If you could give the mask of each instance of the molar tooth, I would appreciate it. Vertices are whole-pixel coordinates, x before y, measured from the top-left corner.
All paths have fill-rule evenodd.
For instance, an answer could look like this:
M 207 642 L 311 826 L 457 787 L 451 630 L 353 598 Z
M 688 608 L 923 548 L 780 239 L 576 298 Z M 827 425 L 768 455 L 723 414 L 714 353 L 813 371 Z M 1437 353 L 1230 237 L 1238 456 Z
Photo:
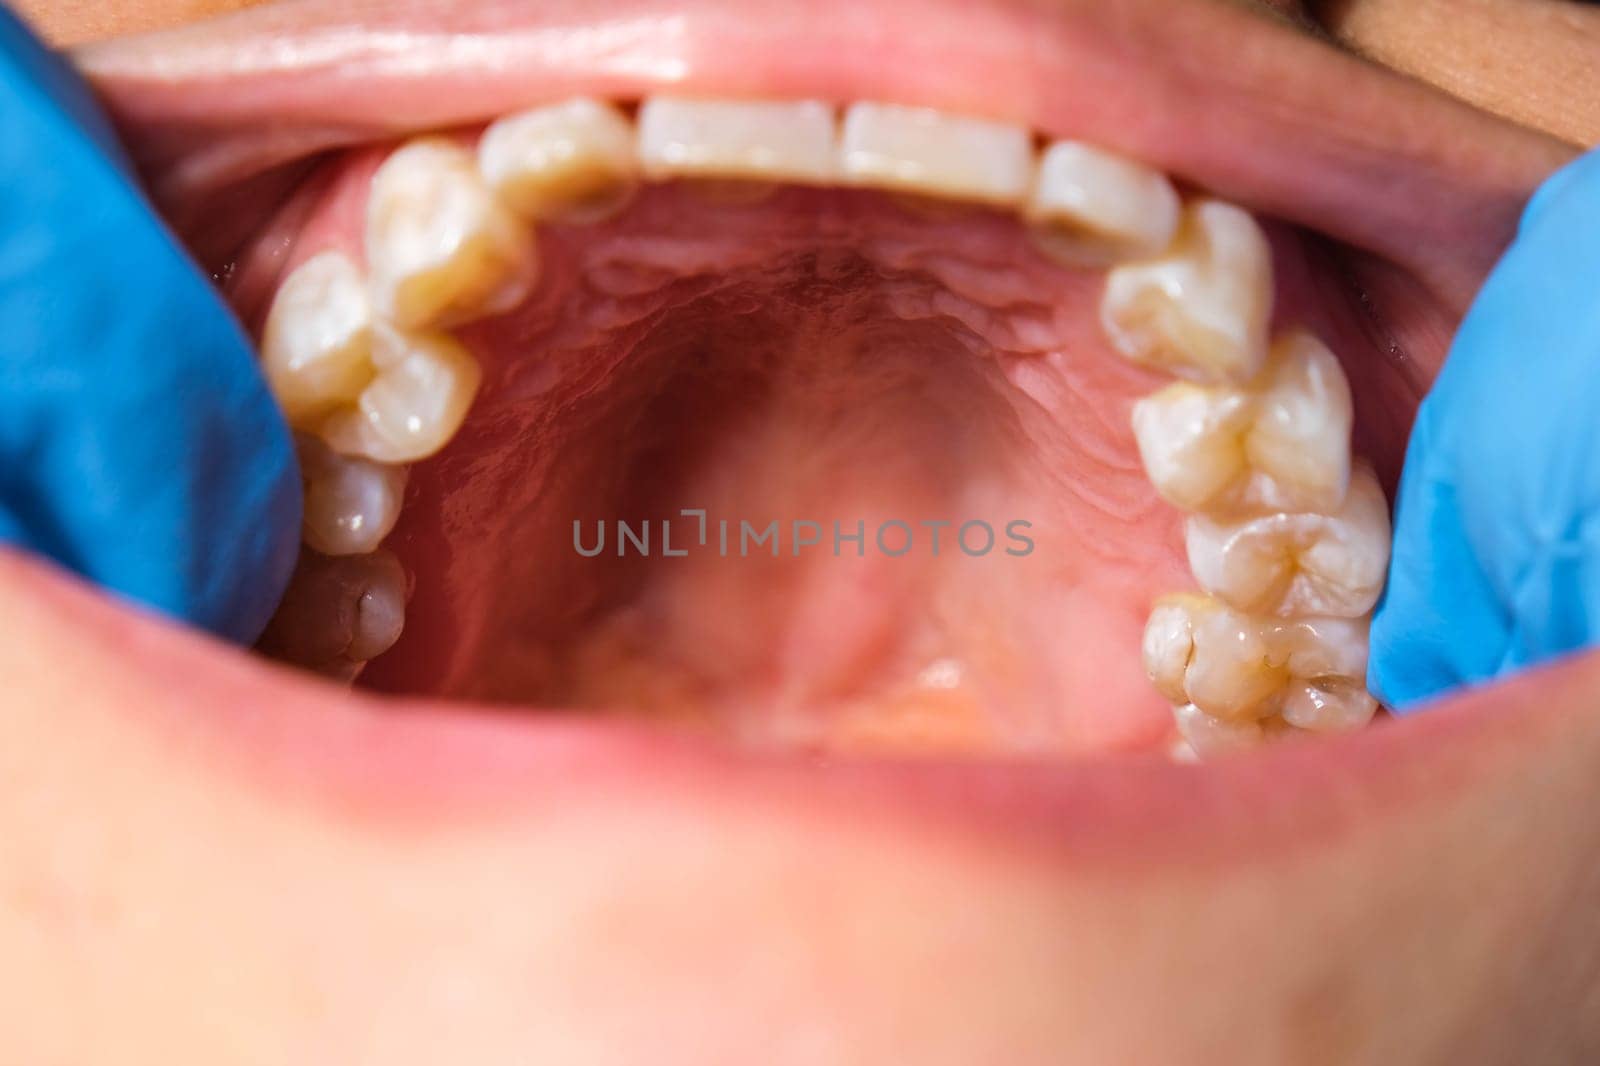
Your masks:
M 313 437 L 300 435 L 297 442 L 305 491 L 303 534 L 304 543 L 326 556 L 361 555 L 375 550 L 392 529 L 400 512 L 407 475 L 407 469 L 338 454 Z
M 655 97 L 643 101 L 638 116 L 638 156 L 647 174 L 654 178 L 689 177 L 771 180 L 824 184 L 834 180 L 835 124 L 833 107 L 819 101 L 713 100 Z
M 483 182 L 471 153 L 443 139 L 418 139 L 403 146 L 385 160 L 372 179 L 366 222 L 366 253 L 378 304 L 384 316 L 406 329 L 445 325 L 511 308 L 525 294 L 534 277 L 534 251 L 524 226 Z
M 1270 639 L 1272 626 L 1246 617 L 1206 597 L 1179 594 L 1157 603 L 1147 624 L 1143 646 L 1146 672 L 1159 691 L 1176 704 L 1193 703 L 1212 717 L 1246 722 L 1270 714 L 1288 675 L 1281 655 L 1275 654 Z
M 1101 308 L 1102 326 L 1115 347 L 1129 359 L 1194 381 L 1243 383 L 1256 375 L 1265 359 L 1272 300 L 1271 250 L 1262 231 L 1248 212 L 1218 201 L 1202 200 L 1185 207 L 1173 245 L 1157 258 L 1118 266 L 1110 272 Z
M 1177 228 L 1181 207 L 1179 197 L 1165 174 L 1096 147 L 1073 141 L 1056 141 L 1043 154 L 1034 188 L 1024 211 L 1033 228 L 1033 239 L 1047 254 L 1069 266 L 1099 265 L 1135 256 L 1153 256 L 1166 249 Z
M 1353 618 L 1370 612 L 1382 589 L 1390 546 L 1390 527 L 1387 502 L 1373 472 L 1364 466 L 1354 472 L 1342 507 L 1332 515 L 1281 513 L 1235 519 L 1193 514 L 1186 522 L 1186 545 L 1191 569 L 1202 588 L 1239 610 L 1285 617 L 1320 615 Z
M 397 559 L 387 551 L 331 558 L 306 549 L 302 554 L 285 596 L 260 642 L 261 649 L 283 660 L 348 680 L 358 672 L 360 665 L 384 652 L 395 643 L 403 629 L 407 579 Z
M 304 261 L 284 279 L 276 293 L 264 327 L 261 354 L 262 370 L 287 419 L 298 426 L 356 397 L 371 379 L 370 353 L 372 313 L 363 276 L 346 255 L 329 250 Z
M 559 103 L 500 118 L 489 126 L 478 144 L 478 163 L 483 176 L 502 201 L 524 217 L 536 220 L 555 217 L 576 221 L 595 221 L 622 207 L 636 186 L 638 166 L 633 125 L 614 105 L 587 97 Z
M 1032 136 L 1028 129 L 993 121 L 949 115 L 931 109 L 867 102 L 854 104 L 845 112 L 840 163 L 843 176 L 853 184 L 1012 207 L 1021 204 L 1028 192 L 1033 170 Z
M 1158 494 L 1182 510 L 1218 513 L 1337 510 L 1345 496 L 1350 474 L 1350 431 L 1354 412 L 1347 383 L 1338 359 L 1311 334 L 1296 330 L 1275 342 L 1267 368 L 1252 388 L 1174 383 L 1134 403 L 1132 425 L 1145 469 Z
M 338 411 L 319 427 L 319 436 L 337 451 L 386 463 L 412 462 L 430 456 L 445 446 L 460 427 L 481 380 L 481 371 L 469 350 L 445 333 L 407 333 L 381 324 L 375 331 L 373 355 L 378 375 L 362 393 L 355 408 Z

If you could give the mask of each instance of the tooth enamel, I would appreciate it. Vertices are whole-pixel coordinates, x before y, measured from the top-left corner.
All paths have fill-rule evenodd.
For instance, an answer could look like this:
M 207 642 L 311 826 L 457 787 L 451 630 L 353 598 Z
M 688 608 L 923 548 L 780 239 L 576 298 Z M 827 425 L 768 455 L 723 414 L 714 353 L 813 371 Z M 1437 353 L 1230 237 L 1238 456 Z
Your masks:
M 366 253 L 377 303 L 383 316 L 406 329 L 450 324 L 510 308 L 520 299 L 533 279 L 534 253 L 525 227 L 482 181 L 472 154 L 455 144 L 436 138 L 410 141 L 387 158 L 372 179 L 366 219 Z
M 1026 128 L 985 120 L 948 115 L 934 110 L 877 103 L 856 103 L 845 112 L 840 159 L 843 176 L 853 184 L 1005 206 L 1019 206 L 1028 193 L 1033 167 L 1032 136 Z
M 287 419 L 298 425 L 358 396 L 373 375 L 369 360 L 372 314 L 363 277 L 347 256 L 328 250 L 305 261 L 282 280 L 264 326 L 261 359 L 264 374 Z
M 1335 511 L 1344 498 L 1349 478 L 1353 409 L 1347 381 L 1336 357 L 1310 333 L 1294 331 L 1275 342 L 1265 373 L 1249 388 L 1174 383 L 1135 403 L 1131 420 L 1147 475 L 1161 497 L 1183 510 L 1211 512 L 1266 511 Z
M 753 179 L 825 184 L 834 180 L 835 124 L 833 108 L 819 101 L 728 101 L 654 97 L 642 103 L 638 118 L 638 152 L 642 166 L 651 178 L 690 177 Z
M 374 332 L 373 360 L 378 374 L 361 395 L 355 408 L 338 411 L 319 427 L 319 436 L 337 451 L 386 463 L 412 462 L 427 457 L 445 446 L 459 429 L 479 385 L 481 373 L 476 361 L 462 344 L 444 333 L 408 333 L 381 325 Z
M 623 205 L 636 185 L 638 167 L 633 126 L 614 105 L 589 98 L 576 99 L 507 116 L 491 123 L 478 144 L 478 166 L 488 184 L 511 209 L 528 219 L 562 218 L 574 221 L 595 221 Z
M 1052 143 L 1042 156 L 1035 185 L 1023 213 L 1033 227 L 1033 239 L 1048 254 L 1070 266 L 1102 264 L 1136 256 L 1156 256 L 1169 245 L 1177 227 L 1181 206 L 1177 193 L 1164 174 L 1092 146 L 1069 140 Z
M 1208 715 L 1192 704 L 1182 704 L 1174 707 L 1174 719 L 1178 732 L 1192 753 L 1192 757 L 1204 758 L 1225 753 L 1246 750 L 1259 746 L 1265 737 L 1261 724 L 1255 721 L 1229 721 Z
M 347 679 L 357 672 L 354 668 L 391 648 L 403 630 L 406 589 L 405 574 L 397 559 L 387 551 L 333 558 L 304 550 L 284 597 L 260 642 L 263 650 L 286 661 Z
M 1143 646 L 1145 671 L 1158 691 L 1177 706 L 1192 704 L 1207 716 L 1231 723 L 1256 721 L 1281 712 L 1292 725 L 1328 731 L 1366 722 L 1376 704 L 1364 690 L 1368 643 L 1366 619 L 1310 618 L 1287 621 L 1249 616 L 1203 596 L 1179 595 L 1161 600 L 1153 609 L 1145 631 Z
M 1370 612 L 1381 591 L 1390 548 L 1390 526 L 1386 499 L 1373 473 L 1364 466 L 1353 472 L 1344 505 L 1333 515 L 1277 513 L 1234 520 L 1194 514 L 1186 522 L 1186 544 L 1190 566 L 1201 587 L 1238 610 L 1284 617 L 1319 615 L 1353 618 Z
M 336 556 L 363 554 L 374 551 L 392 529 L 400 511 L 407 474 L 406 469 L 338 454 L 314 438 L 301 436 L 297 441 L 305 492 L 303 519 L 303 541 L 323 555 Z
M 1136 363 L 1162 369 L 1177 376 L 1206 383 L 1243 383 L 1255 376 L 1265 359 L 1272 298 L 1271 255 L 1265 236 L 1248 212 L 1218 201 L 1202 200 L 1185 207 L 1173 245 L 1157 258 L 1116 267 L 1110 272 L 1101 308 L 1102 326 L 1116 349 Z

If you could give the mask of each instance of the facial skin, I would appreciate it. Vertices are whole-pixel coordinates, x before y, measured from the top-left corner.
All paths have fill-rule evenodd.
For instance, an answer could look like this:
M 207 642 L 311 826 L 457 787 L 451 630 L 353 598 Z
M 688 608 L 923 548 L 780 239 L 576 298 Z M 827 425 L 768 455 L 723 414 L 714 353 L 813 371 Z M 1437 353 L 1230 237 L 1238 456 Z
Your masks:
M 864 766 L 755 759 L 568 720 L 540 728 L 432 704 L 397 709 L 341 694 L 144 618 L 37 564 L 0 552 L 7 742 L 0 755 L 0 1060 L 23 1062 L 1200 1062 L 1576 1062 L 1600 1052 L 1600 699 L 1600 658 L 1586 657 L 1344 741 L 1303 745 L 1197 769 L 1123 760 L 1074 767 Z M 1185 41 L 1246 56 L 1245 103 L 1274 97 L 1311 144 L 1348 144 L 1364 160 L 1393 160 L 1433 202 L 1454 197 L 1422 253 L 1370 249 L 1348 261 L 1377 299 L 1436 309 L 1404 324 L 1403 339 L 1436 360 L 1449 325 L 1509 234 L 1520 200 L 1569 153 L 1558 145 L 1373 72 L 1369 83 L 1324 46 L 1200 3 L 1128 6 L 1128 31 L 1157 51 L 1178 47 L 1147 28 L 1190 17 Z M 1199 147 L 1167 146 L 1187 162 L 1156 161 L 1377 241 L 1351 213 L 1361 187 L 1330 188 L 1315 206 L 1295 207 L 1289 170 L 1225 171 Z M 133 77 L 101 51 L 92 63 L 147 162 L 195 132 L 131 107 Z M 1298 70 L 1360 82 L 1319 119 L 1308 105 L 1330 81 L 1269 79 L 1265 55 Z M 147 5 L 96 5 L 96 17 L 168 22 L 194 13 Z M 62 41 L 133 25 L 60 16 L 47 26 Z M 1095 26 L 1097 4 L 1060 3 L 1064 26 Z M 1437 148 L 1407 157 L 1402 131 L 1437 130 Z M 174 198 L 193 172 L 156 165 L 153 179 Z

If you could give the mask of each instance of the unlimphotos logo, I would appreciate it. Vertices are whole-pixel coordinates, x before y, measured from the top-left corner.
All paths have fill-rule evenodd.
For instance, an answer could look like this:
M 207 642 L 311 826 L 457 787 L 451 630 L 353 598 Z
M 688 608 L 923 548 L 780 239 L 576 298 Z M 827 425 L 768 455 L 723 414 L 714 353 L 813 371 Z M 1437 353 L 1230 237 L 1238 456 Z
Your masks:
M 983 520 L 882 520 L 869 527 L 867 520 L 821 522 L 808 519 L 752 521 L 745 519 L 710 518 L 704 509 L 681 509 L 676 519 L 572 521 L 572 545 L 577 554 L 589 559 L 610 552 L 618 556 L 685 557 L 695 553 L 715 552 L 721 558 L 800 556 L 805 552 L 865 557 L 869 552 L 894 559 L 925 551 L 935 557 L 950 550 L 972 558 L 999 555 L 1021 558 L 1032 554 L 1035 546 L 1029 520 L 1015 519 L 996 524 Z

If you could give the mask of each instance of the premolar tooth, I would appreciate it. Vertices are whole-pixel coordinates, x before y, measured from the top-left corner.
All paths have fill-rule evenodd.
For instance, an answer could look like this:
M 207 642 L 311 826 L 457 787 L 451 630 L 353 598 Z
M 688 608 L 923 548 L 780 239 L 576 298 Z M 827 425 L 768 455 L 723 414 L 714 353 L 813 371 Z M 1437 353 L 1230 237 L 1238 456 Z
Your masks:
M 853 184 L 899 190 L 938 197 L 978 201 L 999 206 L 1019 206 L 1027 195 L 1033 170 L 1032 136 L 1026 128 L 986 120 L 948 115 L 935 110 L 871 102 L 853 104 L 845 113 L 840 160 L 843 176 Z
M 1288 617 L 1316 615 L 1354 618 L 1370 612 L 1381 591 L 1390 549 L 1390 526 L 1387 502 L 1372 470 L 1362 467 L 1353 473 L 1343 506 L 1332 515 L 1280 513 L 1234 519 L 1195 515 L 1186 520 L 1186 543 L 1190 567 L 1202 588 L 1239 610 Z
M 331 558 L 306 549 L 302 554 L 284 597 L 260 643 L 261 649 L 284 660 L 347 680 L 352 678 L 362 664 L 378 656 L 394 644 L 403 630 L 407 580 L 399 561 L 388 551 Z
M 375 332 L 373 354 L 378 374 L 361 395 L 355 408 L 338 411 L 319 428 L 319 435 L 337 451 L 388 463 L 412 462 L 427 457 L 445 446 L 458 430 L 482 380 L 479 366 L 469 351 L 447 333 L 409 333 L 381 325 Z
M 1132 418 L 1135 436 L 1147 474 L 1160 495 L 1183 510 L 1219 513 L 1250 511 L 1336 511 L 1346 495 L 1350 466 L 1350 433 L 1353 411 L 1348 385 L 1338 359 L 1312 335 L 1297 330 L 1276 341 L 1266 370 L 1251 388 L 1176 382 L 1135 403 Z
M 483 182 L 472 154 L 454 143 L 440 139 L 417 139 L 389 155 L 373 176 L 367 210 L 366 251 L 378 304 L 383 316 L 405 329 L 445 325 L 511 308 L 524 295 L 534 276 L 534 252 L 525 227 Z
M 563 218 L 575 221 L 595 221 L 623 205 L 636 187 L 638 166 L 633 125 L 614 105 L 589 98 L 579 98 L 506 116 L 489 125 L 478 145 L 479 168 L 490 187 L 515 211 L 529 219 Z
M 347 256 L 329 250 L 304 261 L 284 279 L 276 293 L 264 327 L 261 357 L 263 372 L 286 417 L 297 426 L 355 398 L 372 378 L 370 359 L 372 312 L 363 276 Z
M 833 107 L 818 101 L 712 100 L 654 97 L 641 104 L 638 120 L 638 153 L 646 173 L 654 178 L 681 177 L 753 179 L 825 184 L 834 180 L 836 130 Z
M 305 488 L 303 539 L 310 547 L 327 556 L 361 555 L 374 551 L 393 528 L 400 511 L 407 477 L 407 469 L 338 454 L 313 437 L 301 436 L 297 441 Z
M 1164 174 L 1104 150 L 1078 142 L 1060 141 L 1051 144 L 1041 158 L 1038 175 L 1025 209 L 1036 242 L 1046 253 L 1068 265 L 1097 265 L 1137 256 L 1153 256 L 1165 250 L 1175 233 L 1181 209 L 1180 198 Z
M 1272 300 L 1271 252 L 1263 232 L 1248 212 L 1218 201 L 1200 200 L 1185 207 L 1173 245 L 1157 258 L 1116 267 L 1110 272 L 1101 310 L 1102 325 L 1114 346 L 1129 359 L 1194 381 L 1243 383 L 1256 375 L 1265 359 Z

